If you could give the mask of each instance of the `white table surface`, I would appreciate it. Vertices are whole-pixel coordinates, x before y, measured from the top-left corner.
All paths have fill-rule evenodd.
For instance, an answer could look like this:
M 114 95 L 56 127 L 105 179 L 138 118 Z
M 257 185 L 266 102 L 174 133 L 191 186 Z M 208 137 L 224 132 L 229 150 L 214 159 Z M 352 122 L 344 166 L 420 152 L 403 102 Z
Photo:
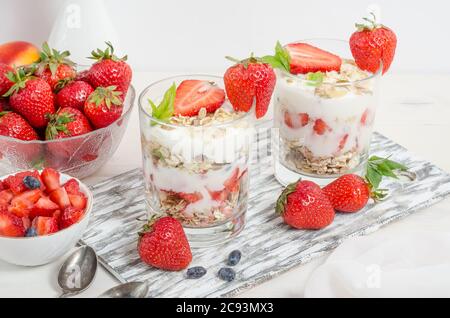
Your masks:
M 449 172 L 450 170 L 450 76 L 429 74 L 425 75 L 403 74 L 388 74 L 383 79 L 382 101 L 376 118 L 376 130 Z M 0 262 L 0 297 L 56 297 L 60 293 L 56 281 L 57 272 L 64 258 L 51 264 L 33 268 L 20 267 Z M 141 156 L 137 107 L 135 107 L 125 136 L 117 152 L 103 168 L 84 181 L 89 184 L 94 184 L 102 180 L 141 166 Z M 321 257 L 309 263 L 295 268 L 271 280 L 241 294 L 242 297 L 302 297 L 305 285 L 310 275 L 326 258 Z M 438 204 L 385 227 L 370 235 L 382 237 L 391 233 L 408 233 L 416 231 L 450 231 L 450 197 Z M 80 297 L 95 297 L 119 282 L 100 266 L 94 282 L 89 289 L 80 295 Z M 160 73 L 138 72 L 134 74 L 133 83 L 139 93 L 148 84 L 156 80 L 176 74 L 170 73 Z

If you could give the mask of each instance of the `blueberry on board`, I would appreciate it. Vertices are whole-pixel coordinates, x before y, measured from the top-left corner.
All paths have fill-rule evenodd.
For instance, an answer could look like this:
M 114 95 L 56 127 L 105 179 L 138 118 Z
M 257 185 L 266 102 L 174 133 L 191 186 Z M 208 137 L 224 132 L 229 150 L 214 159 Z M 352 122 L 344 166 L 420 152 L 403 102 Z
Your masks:
M 234 266 L 238 264 L 241 258 L 241 252 L 238 250 L 234 250 L 229 254 L 228 258 L 227 263 L 229 266 Z
M 29 227 L 31 228 L 28 228 L 26 232 L 25 237 L 33 237 L 37 236 L 37 232 L 36 232 L 35 228 Z
M 219 278 L 225 281 L 230 282 L 234 280 L 236 275 L 235 271 L 233 269 L 226 267 L 222 268 L 221 268 L 218 273 Z
M 197 279 L 205 275 L 207 271 L 204 267 L 200 266 L 195 266 L 197 267 L 192 267 L 187 270 L 187 278 L 190 279 Z
M 24 176 L 23 182 L 26 187 L 31 190 L 40 188 L 41 184 L 39 180 L 36 178 L 32 176 L 26 176 L 25 178 Z

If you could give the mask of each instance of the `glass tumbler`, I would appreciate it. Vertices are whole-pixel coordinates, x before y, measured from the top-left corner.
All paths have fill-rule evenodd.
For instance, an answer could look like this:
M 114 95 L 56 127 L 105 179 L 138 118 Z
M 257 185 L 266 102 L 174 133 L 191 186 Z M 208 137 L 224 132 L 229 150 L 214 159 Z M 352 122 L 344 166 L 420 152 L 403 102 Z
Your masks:
M 283 186 L 296 181 L 300 178 L 313 181 L 321 185 L 325 185 L 342 175 L 348 173 L 363 174 L 367 163 L 375 115 L 379 100 L 379 80 L 381 76 L 381 64 L 378 72 L 374 74 L 360 70 L 353 61 L 348 42 L 338 40 L 323 39 L 302 41 L 332 53 L 340 56 L 343 61 L 340 72 L 327 73 L 327 79 L 322 82 L 307 80 L 304 75 L 294 75 L 277 69 L 277 82 L 274 94 L 275 160 L 275 176 Z
M 250 148 L 253 131 L 252 124 L 248 113 L 235 113 L 228 101 L 212 115 L 194 119 L 183 117 L 173 118 L 173 120 L 163 121 L 153 117 L 148 99 L 158 104 L 167 89 L 174 83 L 178 86 L 183 80 L 194 79 L 205 80 L 223 86 L 222 77 L 199 75 L 188 75 L 168 78 L 152 84 L 143 91 L 139 99 L 140 109 L 140 124 L 146 201 L 149 215 L 168 215 L 178 219 L 183 226 L 192 247 L 207 247 L 222 243 L 237 235 L 244 227 L 248 201 Z

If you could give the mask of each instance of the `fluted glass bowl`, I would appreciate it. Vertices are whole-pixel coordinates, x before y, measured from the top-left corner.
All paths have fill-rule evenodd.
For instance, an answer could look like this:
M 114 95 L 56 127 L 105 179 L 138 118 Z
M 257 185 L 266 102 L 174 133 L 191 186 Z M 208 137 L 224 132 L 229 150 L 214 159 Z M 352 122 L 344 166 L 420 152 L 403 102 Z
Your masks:
M 135 97 L 135 90 L 133 86 L 130 86 L 123 105 L 124 109 L 121 117 L 110 125 L 83 135 L 61 139 L 46 141 L 23 141 L 13 138 L 4 136 L 0 136 L 0 174 L 7 174 L 18 170 L 29 169 L 40 169 L 46 167 L 50 167 L 62 172 L 73 176 L 77 178 L 84 178 L 92 174 L 105 164 L 113 155 L 117 149 L 126 130 L 131 113 L 134 105 Z

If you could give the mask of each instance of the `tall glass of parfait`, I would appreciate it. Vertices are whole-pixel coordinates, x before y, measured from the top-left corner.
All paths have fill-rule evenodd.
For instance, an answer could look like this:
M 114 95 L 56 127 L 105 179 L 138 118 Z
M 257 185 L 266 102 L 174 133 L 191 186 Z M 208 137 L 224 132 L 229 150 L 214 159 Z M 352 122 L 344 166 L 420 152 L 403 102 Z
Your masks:
M 300 178 L 307 179 L 323 185 L 346 173 L 363 173 L 367 162 L 375 115 L 379 100 L 379 80 L 381 76 L 381 61 L 379 71 L 373 74 L 360 69 L 351 58 L 349 42 L 337 40 L 322 39 L 301 41 L 293 44 L 291 54 L 295 54 L 296 45 L 302 42 L 301 50 L 310 50 L 310 46 L 326 52 L 318 54 L 331 54 L 341 62 L 337 70 L 299 74 L 293 74 L 282 69 L 277 69 L 277 83 L 274 94 L 274 125 L 277 129 L 275 160 L 275 176 L 283 186 L 296 181 Z
M 150 215 L 157 214 L 173 216 L 182 223 L 191 245 L 195 247 L 207 247 L 222 243 L 237 235 L 244 228 L 248 198 L 249 160 L 253 126 L 248 113 L 235 111 L 226 98 L 221 77 L 201 75 L 188 75 L 164 79 L 148 86 L 140 96 L 140 124 L 146 201 Z

